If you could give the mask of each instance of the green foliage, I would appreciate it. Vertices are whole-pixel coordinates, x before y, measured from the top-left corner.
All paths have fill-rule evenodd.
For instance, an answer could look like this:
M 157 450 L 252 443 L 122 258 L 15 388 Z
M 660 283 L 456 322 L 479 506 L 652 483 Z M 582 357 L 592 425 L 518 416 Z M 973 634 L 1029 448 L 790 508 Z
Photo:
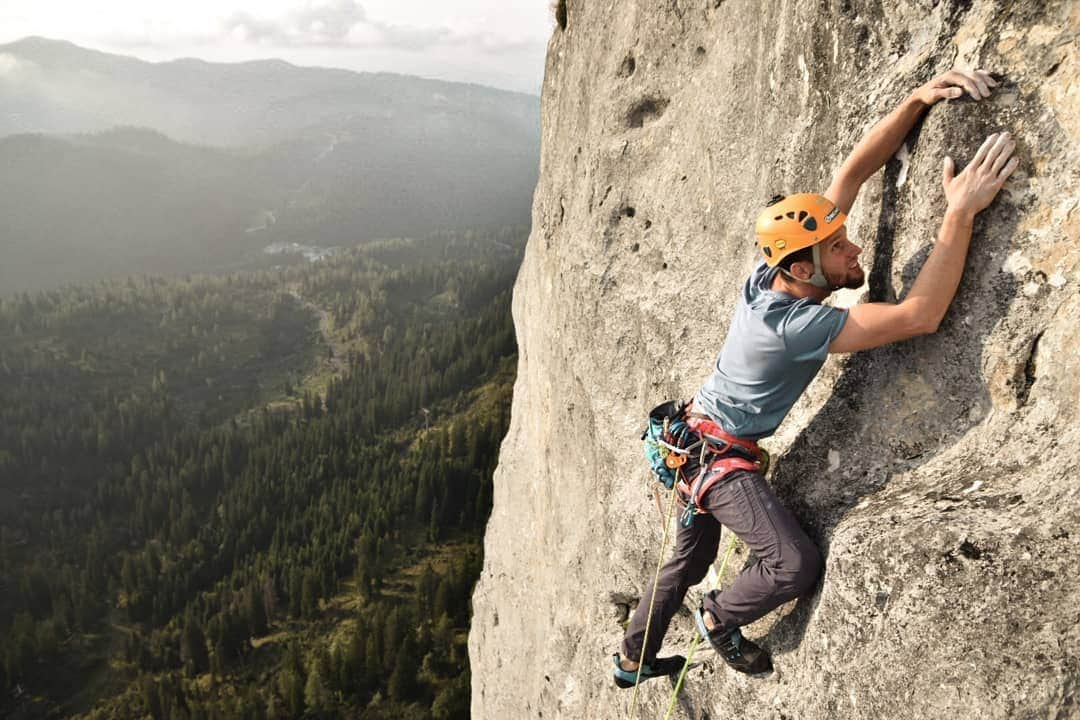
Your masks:
M 454 680 L 446 685 L 435 698 L 431 711 L 432 719 L 437 720 L 452 720 L 468 717 L 470 708 L 470 688 L 467 674 L 463 673 Z
M 33 367 L 41 399 L 0 378 L 0 390 L 26 406 L 10 410 L 20 426 L 0 447 L 21 472 L 4 476 L 1 488 L 22 499 L 0 530 L 0 678 L 59 704 L 73 691 L 54 679 L 60 674 L 85 687 L 79 695 L 89 717 L 434 717 L 467 717 L 468 670 L 464 642 L 471 590 L 480 570 L 479 537 L 490 509 L 492 472 L 508 421 L 515 348 L 508 301 L 518 256 L 475 238 L 465 260 L 444 259 L 429 245 L 401 242 L 371 251 L 409 256 L 393 267 L 360 250 L 325 263 L 254 276 L 99 286 L 0 304 L 0 328 L 21 327 L 16 353 Z M 317 343 L 309 303 L 332 316 L 331 341 L 349 348 L 342 373 L 315 392 L 228 418 L 218 400 L 196 390 L 209 379 L 222 388 L 240 357 L 301 357 Z M 176 337 L 216 332 L 232 337 L 199 373 L 183 371 L 192 355 Z M 104 355 L 103 346 L 141 347 L 147 355 L 129 355 L 126 370 L 85 375 L 70 369 Z M 108 453 L 81 439 L 55 445 L 75 421 L 111 434 Z M 76 359 L 66 330 L 82 324 L 100 339 Z M 255 362 L 248 370 L 263 387 L 282 387 L 264 380 L 271 370 Z M 350 592 L 355 610 L 342 614 L 341 595 Z M 176 319 L 162 320 L 163 306 L 176 309 Z
M 0 301 L 0 491 L 23 493 L 21 523 L 35 533 L 33 517 L 73 492 L 81 494 L 113 464 L 142 461 L 132 453 L 183 429 L 218 423 L 264 397 L 259 384 L 280 373 L 303 372 L 311 366 L 310 345 L 316 322 L 311 313 L 280 289 L 280 278 L 264 275 L 167 282 L 151 279 L 101 284 Z M 15 503 L 0 503 L 0 521 L 7 519 Z

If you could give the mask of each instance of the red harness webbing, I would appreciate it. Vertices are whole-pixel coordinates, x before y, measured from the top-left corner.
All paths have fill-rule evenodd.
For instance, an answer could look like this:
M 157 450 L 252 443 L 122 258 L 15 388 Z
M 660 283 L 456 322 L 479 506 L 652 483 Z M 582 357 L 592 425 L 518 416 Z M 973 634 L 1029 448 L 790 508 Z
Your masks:
M 708 439 L 717 440 L 730 445 L 739 447 L 755 455 L 760 456 L 760 449 L 756 441 L 739 438 L 728 433 L 718 424 L 706 415 L 692 412 L 693 404 L 687 411 L 687 423 L 689 427 Z
M 694 487 L 698 477 L 691 482 L 680 474 L 678 488 L 683 497 L 690 499 L 695 507 L 697 515 L 709 512 L 703 508 L 702 499 L 709 489 L 737 470 L 755 471 L 760 469 L 761 452 L 756 442 L 732 436 L 716 423 L 706 416 L 690 412 L 692 405 L 686 414 L 687 425 L 712 445 L 722 445 L 713 453 L 723 455 L 708 463 L 695 494 Z M 739 454 L 725 455 L 733 447 L 738 447 L 755 456 L 758 460 L 752 460 Z

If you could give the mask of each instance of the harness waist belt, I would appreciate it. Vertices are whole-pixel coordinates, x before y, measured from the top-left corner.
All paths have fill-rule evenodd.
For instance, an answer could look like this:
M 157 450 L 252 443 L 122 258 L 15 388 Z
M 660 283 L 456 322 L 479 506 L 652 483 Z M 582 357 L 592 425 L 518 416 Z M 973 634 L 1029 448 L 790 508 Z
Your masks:
M 705 461 L 706 467 L 702 469 L 693 485 L 680 475 L 678 490 L 694 507 L 697 514 L 708 513 L 703 507 L 702 498 L 713 486 L 726 478 L 729 474 L 738 470 L 756 471 L 760 470 L 762 453 L 756 441 L 736 437 L 728 433 L 717 423 L 705 415 L 693 412 L 693 403 L 687 408 L 686 415 L 687 425 L 695 432 L 699 434 L 712 446 L 720 446 L 712 451 L 713 458 Z
M 686 412 L 687 424 L 692 429 L 714 444 L 726 444 L 746 451 L 756 458 L 760 457 L 760 449 L 756 441 L 740 438 L 727 433 L 721 426 L 706 415 L 694 412 L 694 405 L 691 403 Z

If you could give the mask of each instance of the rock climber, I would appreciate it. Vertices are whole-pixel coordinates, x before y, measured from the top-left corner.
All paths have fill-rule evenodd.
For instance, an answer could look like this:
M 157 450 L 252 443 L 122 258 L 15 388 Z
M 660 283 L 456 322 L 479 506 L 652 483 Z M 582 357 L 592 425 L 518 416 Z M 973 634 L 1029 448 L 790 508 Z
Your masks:
M 976 101 L 986 98 L 999 83 L 985 70 L 951 70 L 920 86 L 858 143 L 823 194 L 777 195 L 756 220 L 756 238 L 762 256 L 741 291 L 726 339 L 710 376 L 694 397 L 686 416 L 697 432 L 725 443 L 728 450 L 757 453 L 756 440 L 772 435 L 824 363 L 827 353 L 852 353 L 936 331 L 957 290 L 966 259 L 975 215 L 988 206 L 1016 167 L 1015 142 L 1006 131 L 989 135 L 966 167 L 957 175 L 952 158 L 944 158 L 942 180 L 947 205 L 935 244 L 906 297 L 900 303 L 868 302 L 844 310 L 821 304 L 836 289 L 862 287 L 865 275 L 859 263 L 861 248 L 849 239 L 845 219 L 862 184 L 892 157 L 920 117 L 937 101 L 969 95 Z M 707 490 L 696 498 L 680 494 L 682 504 L 697 502 L 692 524 L 678 528 L 673 557 L 662 567 L 651 598 L 643 596 L 625 631 L 621 655 L 615 655 L 615 682 L 629 688 L 641 680 L 680 672 L 685 660 L 680 656 L 657 658 L 664 635 L 689 587 L 703 580 L 717 553 L 722 525 L 728 527 L 758 558 L 725 589 L 708 592 L 693 617 L 699 633 L 733 669 L 750 675 L 772 671 L 768 652 L 739 631 L 783 603 L 812 591 L 823 568 L 820 552 L 756 470 L 731 468 L 713 456 L 706 464 Z

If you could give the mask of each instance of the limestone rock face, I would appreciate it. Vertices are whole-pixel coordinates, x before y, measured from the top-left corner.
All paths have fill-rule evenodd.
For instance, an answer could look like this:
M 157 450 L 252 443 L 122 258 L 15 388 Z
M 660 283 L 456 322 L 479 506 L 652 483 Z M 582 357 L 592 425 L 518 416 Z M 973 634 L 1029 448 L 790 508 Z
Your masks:
M 773 652 L 777 671 L 765 680 L 736 675 L 709 651 L 688 678 L 677 718 L 1080 718 L 1080 483 L 1080 273 L 1078 3 L 1055 0 L 664 0 L 567 0 L 567 28 L 553 30 L 544 82 L 541 174 L 533 205 L 533 229 L 513 298 L 520 357 L 510 430 L 504 442 L 470 642 L 474 718 L 626 718 L 631 694 L 613 687 L 610 655 L 618 649 L 626 611 L 652 579 L 664 524 L 638 439 L 648 409 L 666 399 L 690 397 L 707 375 L 721 346 L 738 290 L 754 263 L 753 221 L 766 199 L 778 192 L 821 191 L 859 138 L 916 86 L 952 67 L 985 67 L 1004 78 L 991 99 L 940 102 L 911 134 L 898 156 L 865 184 L 848 222 L 852 239 L 863 247 L 869 286 L 833 299 L 836 304 L 903 298 L 932 246 L 945 207 L 940 178 L 945 154 L 964 166 L 987 134 L 1004 128 L 1016 134 L 1021 164 L 993 205 L 978 216 L 964 280 L 938 333 L 852 357 L 833 357 L 776 435 L 764 444 L 775 455 L 771 482 L 824 551 L 827 566 L 818 591 L 744 629 Z M 657 680 L 642 686 L 638 717 L 663 718 L 672 686 Z M 694 636 L 688 610 L 675 617 L 664 651 L 685 651 Z

